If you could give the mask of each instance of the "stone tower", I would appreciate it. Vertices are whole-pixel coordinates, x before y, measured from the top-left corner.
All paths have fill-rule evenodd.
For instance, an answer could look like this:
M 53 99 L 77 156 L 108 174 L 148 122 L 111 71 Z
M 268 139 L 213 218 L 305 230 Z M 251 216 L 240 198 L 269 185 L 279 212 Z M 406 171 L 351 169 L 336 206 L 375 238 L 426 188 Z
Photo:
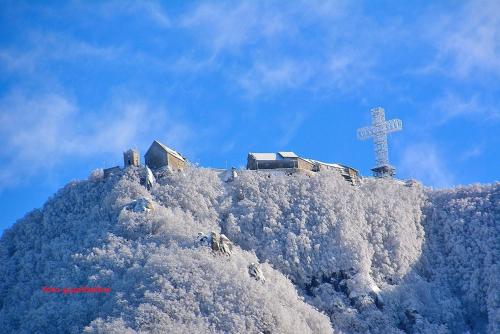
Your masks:
M 133 149 L 129 149 L 128 151 L 124 152 L 124 166 L 125 168 L 129 166 L 139 166 L 140 162 L 139 153 L 138 151 Z

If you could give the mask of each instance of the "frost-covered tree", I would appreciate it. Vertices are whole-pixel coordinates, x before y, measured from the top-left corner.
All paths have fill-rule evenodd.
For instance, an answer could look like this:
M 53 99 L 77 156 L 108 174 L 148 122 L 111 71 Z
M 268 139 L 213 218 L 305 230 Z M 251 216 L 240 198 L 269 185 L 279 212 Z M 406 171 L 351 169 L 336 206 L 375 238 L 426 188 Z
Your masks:
M 105 178 L 92 176 L 89 181 L 71 183 L 59 192 L 45 204 L 42 210 L 33 211 L 5 232 L 0 243 L 0 328 L 7 333 L 54 333 L 58 332 L 119 333 L 153 332 L 180 333 L 235 333 L 239 332 L 258 333 L 269 332 L 332 333 L 328 318 L 301 300 L 291 282 L 267 264 L 261 266 L 267 281 L 257 281 L 248 274 L 248 264 L 260 262 L 253 254 L 235 247 L 230 257 L 214 253 L 210 248 L 197 243 L 197 233 L 219 229 L 217 218 L 217 202 L 208 202 L 211 192 L 199 190 L 191 177 L 188 182 L 178 184 L 179 196 L 175 197 L 169 188 L 158 189 L 158 200 L 153 199 L 153 210 L 138 212 L 127 209 L 127 203 L 140 198 L 155 198 L 140 183 L 140 170 L 130 166 L 123 174 Z M 47 294 L 40 289 L 44 286 L 61 287 L 90 286 L 110 287 L 112 292 L 108 294 Z M 214 179 L 210 184 L 216 188 L 219 181 Z M 203 180 L 205 176 L 203 171 L 199 171 L 199 179 Z M 170 179 L 174 180 L 182 175 L 170 175 Z M 191 175 L 196 178 L 196 171 L 190 171 Z M 170 201 L 170 205 L 161 205 Z
M 78 333 L 332 333 L 496 333 L 500 331 L 499 263 L 500 184 L 436 191 L 416 186 L 408 187 L 392 180 L 366 179 L 358 186 L 353 186 L 334 172 L 289 175 L 268 171 L 238 171 L 234 178 L 214 170 L 191 167 L 181 172 L 160 171 L 151 187 L 145 187 L 143 168 L 130 167 L 121 173 L 105 177 L 100 170 L 92 172 L 88 180 L 70 183 L 47 201 L 43 208 L 31 212 L 3 233 L 0 243 L 0 328 L 7 333 L 61 332 Z M 49 294 L 41 290 L 42 286 L 71 287 L 96 286 L 111 287 L 110 294 Z M 199 236 L 217 236 L 218 240 L 226 240 L 221 233 L 232 241 L 232 251 L 220 252 Z
M 411 188 L 392 181 L 380 180 L 365 180 L 360 187 L 353 186 L 335 172 L 322 172 L 315 175 L 301 174 L 290 176 L 281 173 L 242 171 L 236 180 L 232 182 L 228 191 L 232 196 L 233 203 L 223 216 L 222 231 L 245 249 L 254 250 L 259 258 L 267 261 L 291 278 L 312 304 L 331 314 L 333 325 L 345 331 L 354 332 L 373 330 L 391 327 L 391 320 L 380 311 L 382 297 L 379 293 L 381 287 L 399 282 L 420 258 L 424 236 L 421 220 L 421 209 L 424 199 L 423 190 L 418 187 Z M 376 314 L 365 321 L 361 319 L 370 312 Z M 362 307 L 368 309 L 362 316 L 358 315 Z M 374 317 L 381 318 L 374 322 Z
M 500 183 L 489 185 L 476 185 L 448 190 L 429 192 L 429 200 L 425 209 L 426 218 L 424 224 L 428 235 L 423 259 L 428 270 L 428 277 L 442 286 L 447 286 L 460 302 L 460 315 L 467 326 L 473 328 L 476 333 L 487 329 L 490 333 L 500 333 Z

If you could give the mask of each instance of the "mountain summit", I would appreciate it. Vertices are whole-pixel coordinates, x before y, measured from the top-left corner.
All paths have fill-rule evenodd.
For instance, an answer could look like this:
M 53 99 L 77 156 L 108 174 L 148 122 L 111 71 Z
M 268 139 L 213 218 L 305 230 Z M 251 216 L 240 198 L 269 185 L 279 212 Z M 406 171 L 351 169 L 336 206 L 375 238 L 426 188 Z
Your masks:
M 4 233 L 0 241 L 0 326 L 5 333 L 398 333 L 498 333 L 500 320 L 500 266 L 498 262 L 500 233 L 500 184 L 480 185 L 438 191 L 424 188 L 419 185 L 407 186 L 392 180 L 367 178 L 354 187 L 334 171 L 322 171 L 313 175 L 239 170 L 230 178 L 215 170 L 191 167 L 179 172 L 166 171 L 156 175 L 156 182 L 144 186 L 145 167 L 132 166 L 104 177 L 102 172 L 93 172 L 88 180 L 71 182 L 49 199 L 42 209 L 32 211 Z

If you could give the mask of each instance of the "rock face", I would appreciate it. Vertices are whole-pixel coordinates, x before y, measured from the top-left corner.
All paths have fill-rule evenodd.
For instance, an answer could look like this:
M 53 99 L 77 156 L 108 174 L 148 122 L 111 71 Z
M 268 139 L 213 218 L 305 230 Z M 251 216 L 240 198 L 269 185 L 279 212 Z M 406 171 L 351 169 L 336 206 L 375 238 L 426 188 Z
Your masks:
M 144 167 L 145 171 L 144 184 L 146 186 L 147 190 L 150 190 L 155 182 L 155 178 L 151 169 L 147 166 Z
M 233 166 L 232 168 L 227 170 L 222 173 L 221 172 L 221 177 L 224 182 L 233 182 L 238 176 L 238 174 L 235 168 Z
M 257 281 L 261 281 L 264 282 L 265 280 L 265 278 L 259 265 L 255 263 L 251 263 L 248 267 L 248 272 L 250 276 L 255 278 Z
M 138 199 L 133 201 L 125 206 L 126 209 L 135 212 L 148 212 L 154 209 L 154 206 L 152 200 L 145 198 L 140 198 Z
M 222 253 L 227 255 L 231 255 L 232 250 L 233 246 L 230 240 L 223 234 L 219 234 L 215 232 L 211 232 L 211 247 L 213 251 Z
M 212 231 L 209 235 L 203 235 L 202 233 L 198 233 L 197 240 L 199 244 L 212 247 L 211 248 L 214 252 L 224 254 L 229 256 L 232 252 L 233 246 L 232 242 L 223 234 Z
M 498 292 L 500 279 L 497 257 L 499 253 L 500 185 L 478 186 L 436 192 L 387 180 L 365 179 L 361 185 L 353 188 L 336 173 L 320 172 L 313 175 L 284 175 L 242 171 L 230 182 L 224 182 L 219 172 L 200 168 L 187 168 L 181 173 L 159 174 L 149 189 L 140 184 L 141 176 L 137 168 L 128 168 L 119 174 L 107 178 L 92 176 L 88 181 L 72 182 L 50 199 L 42 209 L 32 211 L 3 234 L 0 244 L 0 328 L 7 333 L 135 333 L 139 332 L 212 333 L 463 333 L 498 333 L 500 320 Z M 44 292 L 41 287 L 106 287 L 112 290 L 109 294 L 64 295 Z

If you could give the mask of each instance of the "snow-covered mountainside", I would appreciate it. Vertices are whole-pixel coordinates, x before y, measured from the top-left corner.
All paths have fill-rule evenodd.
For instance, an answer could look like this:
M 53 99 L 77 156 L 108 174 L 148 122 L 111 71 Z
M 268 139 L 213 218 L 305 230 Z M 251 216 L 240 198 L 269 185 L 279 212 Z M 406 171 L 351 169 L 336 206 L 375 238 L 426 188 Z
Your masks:
M 467 187 L 443 191 L 429 191 L 418 186 L 408 187 L 393 181 L 366 179 L 358 186 L 352 186 L 334 172 L 288 175 L 270 172 L 238 171 L 238 177 L 228 182 L 219 171 L 192 167 L 182 172 L 164 172 L 149 190 L 140 183 L 145 174 L 142 168 L 129 167 L 123 173 L 105 178 L 94 172 L 89 180 L 70 183 L 47 201 L 42 209 L 32 211 L 3 234 L 0 243 L 0 328 L 7 333 L 400 333 L 496 333 L 500 331 L 500 267 L 498 263 L 500 231 L 500 184 Z M 42 287 L 83 287 L 110 287 L 110 293 L 47 293 Z

